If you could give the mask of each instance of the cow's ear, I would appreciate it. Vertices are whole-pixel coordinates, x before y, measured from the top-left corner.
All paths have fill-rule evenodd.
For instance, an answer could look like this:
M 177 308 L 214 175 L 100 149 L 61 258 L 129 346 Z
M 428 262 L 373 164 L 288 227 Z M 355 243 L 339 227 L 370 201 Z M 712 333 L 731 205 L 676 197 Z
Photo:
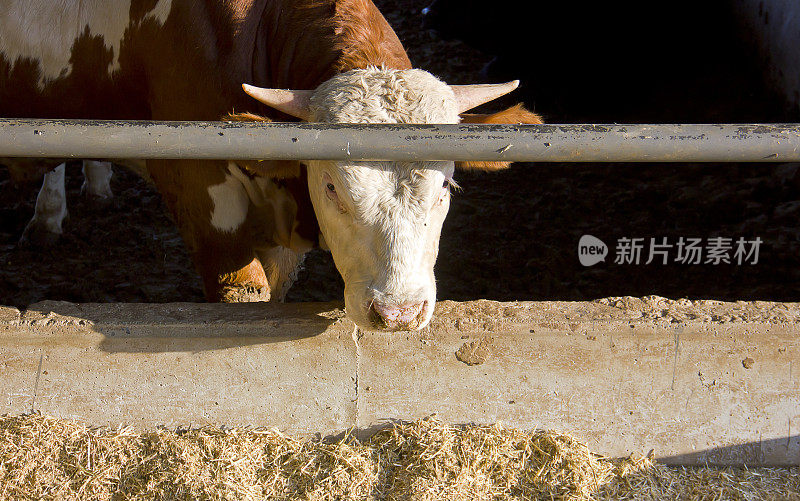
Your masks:
M 300 177 L 301 173 L 301 169 L 300 162 L 295 160 L 237 160 L 236 164 L 247 172 L 248 175 L 253 176 L 266 177 L 276 179 L 283 179 L 296 177 Z M 226 122 L 272 122 L 269 118 L 264 117 L 250 113 L 231 113 L 221 119 Z
M 542 119 L 539 115 L 527 110 L 521 103 L 502 111 L 491 114 L 461 114 L 461 123 L 486 124 L 540 124 L 544 123 Z M 493 161 L 467 161 L 463 162 L 456 162 L 456 168 L 465 169 L 472 169 L 488 171 L 494 171 L 508 168 L 511 162 Z

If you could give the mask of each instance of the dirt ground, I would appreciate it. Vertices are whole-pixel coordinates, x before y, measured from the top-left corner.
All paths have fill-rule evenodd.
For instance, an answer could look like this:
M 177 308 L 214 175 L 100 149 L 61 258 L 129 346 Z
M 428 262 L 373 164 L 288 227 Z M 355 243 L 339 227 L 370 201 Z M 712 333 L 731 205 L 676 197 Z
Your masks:
M 800 173 L 796 164 L 558 164 L 517 164 L 501 173 L 461 172 L 456 177 L 463 190 L 454 196 L 442 236 L 436 272 L 440 299 L 551 300 L 580 300 L 614 296 L 660 295 L 673 298 L 800 301 Z M 13 186 L 4 167 L 0 166 L 0 304 L 22 306 L 45 299 L 85 302 L 148 302 L 203 301 L 201 287 L 184 246 L 157 192 L 136 176 L 118 167 L 111 185 L 117 198 L 108 206 L 97 208 L 80 199 L 80 164 L 69 164 L 67 171 L 70 218 L 60 243 L 49 249 L 20 248 L 16 243 L 33 211 L 38 185 Z M 659 110 L 682 111 L 672 115 L 682 121 L 707 122 L 797 121 L 758 79 L 758 67 L 754 59 L 742 57 L 687 77 L 682 92 L 658 95 Z M 427 0 L 376 1 L 402 39 L 414 63 L 451 83 L 482 82 L 481 69 L 493 58 L 457 41 L 443 41 L 423 29 L 420 12 Z M 647 246 L 641 264 L 614 264 L 614 244 L 621 238 L 663 239 L 674 245 L 680 237 L 761 239 L 758 264 L 646 264 Z M 319 301 L 341 299 L 343 286 L 328 253 L 314 250 L 289 295 L 289 301 Z M 587 268 L 578 263 L 577 243 L 583 234 L 593 234 L 611 247 L 606 262 Z M 527 100 L 551 123 L 577 121 L 561 104 Z M 638 115 L 597 115 L 579 118 L 603 124 L 625 120 L 648 122 L 665 115 L 642 110 Z M 510 104 L 528 95 L 504 99 L 498 106 Z

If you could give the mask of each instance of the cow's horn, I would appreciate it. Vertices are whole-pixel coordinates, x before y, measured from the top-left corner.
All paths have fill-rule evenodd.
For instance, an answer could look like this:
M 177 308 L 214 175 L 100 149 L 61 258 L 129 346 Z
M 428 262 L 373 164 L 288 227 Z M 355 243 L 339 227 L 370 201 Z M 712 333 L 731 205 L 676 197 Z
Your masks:
M 260 102 L 266 105 L 290 115 L 304 120 L 309 121 L 311 116 L 310 107 L 310 100 L 314 91 L 310 90 L 293 90 L 262 88 L 246 84 L 242 84 L 242 88 L 246 93 Z
M 499 84 L 450 85 L 458 102 L 458 113 L 462 113 L 483 104 L 498 98 L 515 90 L 519 84 L 519 79 L 505 83 Z

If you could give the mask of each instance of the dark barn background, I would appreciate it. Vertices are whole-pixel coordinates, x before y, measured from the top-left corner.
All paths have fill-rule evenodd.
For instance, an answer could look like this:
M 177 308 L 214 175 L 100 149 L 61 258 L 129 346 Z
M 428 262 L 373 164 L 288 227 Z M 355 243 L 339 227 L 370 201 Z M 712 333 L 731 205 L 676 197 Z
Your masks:
M 500 173 L 462 172 L 456 176 L 464 191 L 455 194 L 443 232 L 436 271 L 440 299 L 579 300 L 621 295 L 781 301 L 800 301 L 797 284 L 800 277 L 800 175 L 797 164 L 556 164 L 517 164 Z M 591 7 L 582 2 L 440 0 L 422 15 L 430 0 L 375 1 L 403 41 L 414 64 L 453 84 L 522 79 L 521 90 L 485 108 L 490 111 L 522 100 L 552 123 L 792 122 L 799 118 L 763 80 L 762 62 L 749 39 L 738 28 L 726 2 L 596 2 Z M 0 167 L 0 304 L 24 305 L 44 299 L 90 302 L 124 301 L 129 302 L 202 301 L 201 288 L 185 249 L 156 192 L 137 176 L 117 167 L 112 184 L 116 197 L 110 206 L 96 208 L 80 198 L 80 164 L 68 165 L 68 205 L 71 216 L 60 243 L 48 249 L 19 248 L 16 243 L 33 211 L 38 184 L 13 186 L 4 167 Z M 674 243 L 680 237 L 718 237 L 763 239 L 757 265 L 618 265 L 613 263 L 613 244 L 621 237 L 667 238 Z M 340 300 L 343 288 L 328 253 L 314 251 L 289 296 L 290 301 Z M 586 269 L 577 260 L 577 243 L 581 235 L 594 234 L 612 247 L 606 262 Z

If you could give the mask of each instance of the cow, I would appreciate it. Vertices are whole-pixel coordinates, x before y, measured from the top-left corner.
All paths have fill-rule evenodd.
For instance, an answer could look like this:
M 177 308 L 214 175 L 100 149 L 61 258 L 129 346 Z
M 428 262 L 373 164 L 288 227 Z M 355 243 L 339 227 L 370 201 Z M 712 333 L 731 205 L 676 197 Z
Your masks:
M 12 158 L 0 158 L 0 163 L 7 166 L 12 181 L 15 185 L 41 180 L 42 184 L 36 199 L 34 214 L 26 226 L 20 239 L 20 245 L 48 246 L 54 244 L 63 233 L 63 223 L 68 215 L 66 197 L 65 174 L 66 164 L 62 163 L 53 168 L 40 160 Z M 82 160 L 82 170 L 84 181 L 81 187 L 81 194 L 98 206 L 102 206 L 114 198 L 110 183 L 112 176 L 112 162 L 92 160 Z
M 65 0 L 54 4 L 40 0 L 10 0 L 0 11 L 0 117 L 180 120 L 298 120 L 345 123 L 542 123 L 539 116 L 519 106 L 491 114 L 464 113 L 513 90 L 517 84 L 450 86 L 412 64 L 396 35 L 371 0 Z M 492 170 L 509 166 L 504 162 L 429 162 L 217 161 L 213 160 L 148 160 L 147 171 L 174 218 L 201 277 L 208 301 L 282 300 L 305 252 L 318 245 L 329 248 L 345 283 L 345 305 L 348 316 L 362 329 L 396 330 L 421 329 L 430 322 L 435 300 L 433 269 L 456 167 Z

